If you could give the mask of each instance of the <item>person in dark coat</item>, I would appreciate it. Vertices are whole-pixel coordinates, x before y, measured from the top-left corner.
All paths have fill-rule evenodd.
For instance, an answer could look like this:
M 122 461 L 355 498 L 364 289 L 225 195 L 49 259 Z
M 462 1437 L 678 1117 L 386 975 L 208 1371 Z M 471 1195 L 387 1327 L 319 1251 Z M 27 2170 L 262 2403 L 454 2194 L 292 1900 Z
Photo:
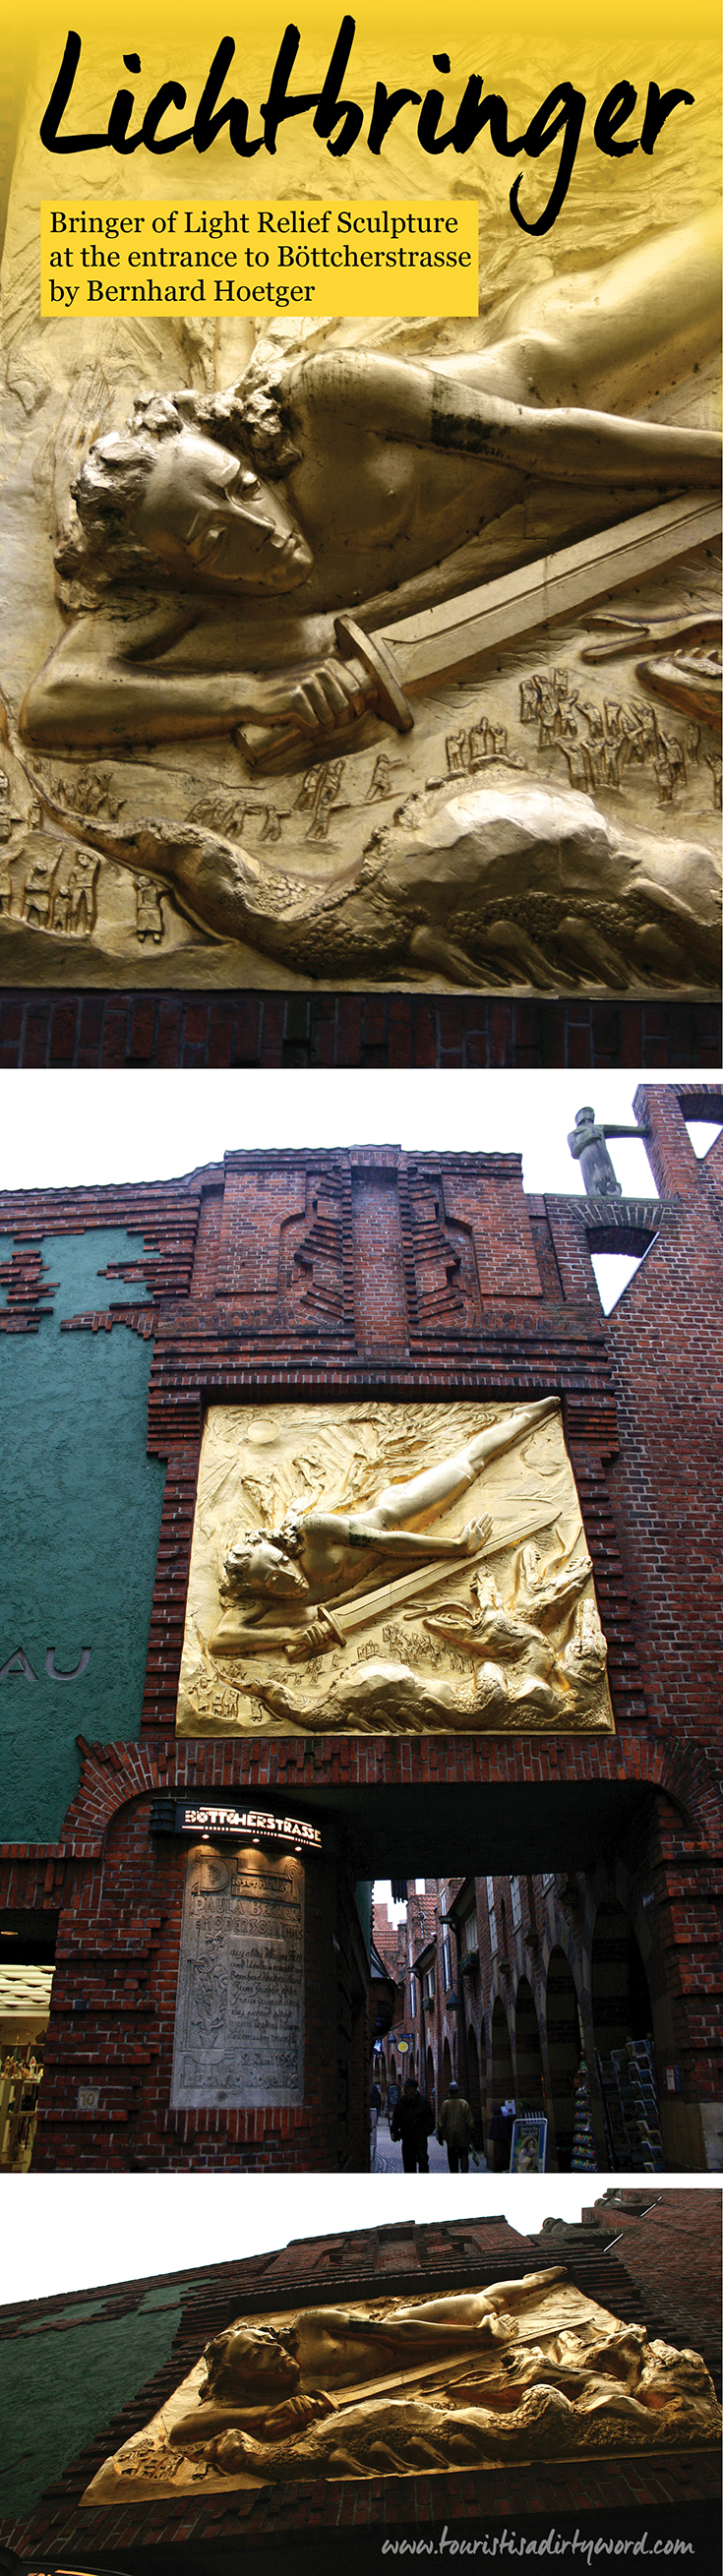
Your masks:
M 392 2118 L 390 2132 L 392 2140 L 401 2143 L 403 2168 L 405 2172 L 429 2172 L 428 2139 L 434 2128 L 434 2114 L 426 2097 L 420 2094 L 416 2078 L 411 2077 L 405 2081 L 402 2098 L 395 2107 Z

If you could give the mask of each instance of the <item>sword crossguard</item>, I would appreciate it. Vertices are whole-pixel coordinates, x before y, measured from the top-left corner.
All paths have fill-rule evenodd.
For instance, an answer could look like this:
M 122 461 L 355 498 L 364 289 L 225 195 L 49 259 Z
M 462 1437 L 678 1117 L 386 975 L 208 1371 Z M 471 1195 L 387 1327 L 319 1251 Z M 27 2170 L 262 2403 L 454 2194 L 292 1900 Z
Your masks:
M 241 728 L 236 738 L 250 767 L 276 773 L 296 765 L 300 758 L 312 765 L 350 743 L 367 714 L 374 712 L 400 732 L 408 732 L 414 725 L 414 714 L 403 691 L 391 653 L 377 638 L 369 636 L 347 616 L 336 616 L 334 623 L 338 655 L 358 683 L 358 693 L 365 701 L 360 713 L 341 725 L 320 729 L 312 735 L 293 722 L 265 731 L 260 741 Z
M 373 703 L 376 712 L 401 732 L 408 732 L 414 725 L 413 712 L 401 686 L 392 653 L 375 638 L 368 635 L 352 620 L 345 616 L 336 616 L 334 623 L 336 640 L 340 656 L 344 661 L 357 660 L 374 685 Z

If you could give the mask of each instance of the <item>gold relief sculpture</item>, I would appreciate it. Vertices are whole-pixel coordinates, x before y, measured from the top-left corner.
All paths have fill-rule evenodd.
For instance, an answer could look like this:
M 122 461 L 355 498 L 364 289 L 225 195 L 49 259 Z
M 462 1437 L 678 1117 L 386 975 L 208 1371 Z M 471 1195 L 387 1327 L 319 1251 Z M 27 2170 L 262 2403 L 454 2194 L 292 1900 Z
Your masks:
M 718 501 L 717 335 L 717 76 L 690 62 L 695 107 L 662 138 L 658 162 L 625 145 L 609 189 L 580 171 L 555 231 L 531 244 L 508 214 L 509 167 L 476 150 L 468 172 L 480 205 L 480 313 L 473 319 L 191 312 L 37 319 L 35 287 L 41 170 L 34 101 L 18 149 L 8 229 L 7 384 L 0 394 L 1 532 L 8 540 L 7 610 L 0 678 L 9 735 L 0 763 L 15 835 L 0 877 L 5 982 L 89 982 L 302 987 L 711 992 L 719 977 L 720 599 L 713 551 Z M 347 195 L 354 168 L 332 161 L 305 127 L 286 131 L 279 187 L 287 197 Z M 374 165 L 378 193 L 436 188 L 439 167 L 393 141 Z M 545 76 L 550 41 L 534 32 L 518 70 L 523 92 Z M 213 170 L 216 195 L 238 195 L 238 161 L 220 136 Z M 579 76 L 598 86 L 599 50 L 578 36 Z M 179 151 L 173 192 L 197 186 L 196 156 Z M 119 190 L 154 184 L 134 161 L 113 172 Z M 80 156 L 75 182 L 92 197 L 98 171 Z
M 601 1732 L 614 1727 L 606 1678 L 606 1652 L 557 1398 L 525 1406 L 348 1404 L 267 1409 L 212 1407 L 207 1418 L 200 1467 L 178 1706 L 181 1734 L 300 1733 Z
M 719 2438 L 720 2412 L 705 2364 L 697 2354 L 648 2338 L 645 2326 L 624 2324 L 574 2286 L 563 2269 L 555 2267 L 481 2290 L 410 2299 L 381 2299 L 238 2320 L 209 2344 L 199 2362 L 152 2422 L 105 2462 L 81 2501 L 89 2507 L 141 2498 L 145 2492 L 181 2494 L 200 2481 L 212 2492 L 316 2475 L 330 2480 L 490 2467 L 519 2462 L 714 2444 Z

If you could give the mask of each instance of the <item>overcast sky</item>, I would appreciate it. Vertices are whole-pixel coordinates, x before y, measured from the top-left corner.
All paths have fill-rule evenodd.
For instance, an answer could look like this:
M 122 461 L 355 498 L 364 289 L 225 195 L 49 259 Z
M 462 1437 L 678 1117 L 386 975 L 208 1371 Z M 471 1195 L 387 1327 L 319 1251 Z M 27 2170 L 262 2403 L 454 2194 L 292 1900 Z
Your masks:
M 594 1073 L 582 1071 L 245 1071 L 24 1071 L 4 1073 L 0 1187 L 15 1189 L 178 1177 L 239 1148 L 393 1143 L 415 1150 L 522 1151 L 524 1184 L 529 1192 L 583 1192 L 579 1166 L 571 1160 L 566 1141 L 578 1107 L 591 1100 L 599 1120 L 632 1125 L 636 1073 Z M 626 1140 L 612 1144 L 615 1169 L 625 1191 L 634 1196 L 655 1194 L 644 1145 Z M 620 1256 L 605 1256 L 595 1264 L 603 1305 L 610 1310 L 638 1264 Z M 695 1143 L 701 1150 L 715 1131 L 695 1130 Z
M 103 1180 L 145 1180 L 183 1174 L 236 1148 L 394 1143 L 413 1149 L 522 1150 L 527 1189 L 580 1191 L 579 1169 L 570 1158 L 565 1140 L 579 1106 L 591 1100 L 598 1117 L 632 1124 L 632 1098 L 638 1076 L 631 1073 L 592 1073 L 581 1071 L 274 1071 L 22 1071 L 3 1075 L 3 1185 L 7 1188 L 77 1184 Z M 631 1192 L 650 1192 L 653 1186 L 643 1146 L 631 1143 L 614 1148 L 619 1177 Z
M 521 2234 L 540 2229 L 545 2216 L 578 2217 L 614 2181 L 640 2181 L 640 2176 L 597 2175 L 518 2177 L 481 2174 L 468 2176 L 249 2175 L 39 2175 L 6 2180 L 4 2191 L 12 2200 L 11 2224 L 4 2229 L 0 2260 L 0 2304 L 244 2258 L 300 2239 L 415 2218 L 422 2224 L 504 2213 Z M 685 2176 L 689 2188 L 711 2188 L 711 2176 Z M 655 2191 L 666 2188 L 665 2177 L 655 2175 Z

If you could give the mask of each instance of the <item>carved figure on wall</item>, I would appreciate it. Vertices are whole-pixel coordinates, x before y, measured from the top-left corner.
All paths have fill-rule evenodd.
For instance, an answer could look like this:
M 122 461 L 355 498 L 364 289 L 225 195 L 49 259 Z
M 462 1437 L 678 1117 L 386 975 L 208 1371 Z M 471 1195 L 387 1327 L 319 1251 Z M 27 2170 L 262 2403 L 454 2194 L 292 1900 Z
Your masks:
M 586 1195 L 598 1197 L 623 1197 L 622 1185 L 617 1179 L 607 1145 L 607 1137 L 634 1137 L 643 1142 L 648 1132 L 647 1128 L 619 1126 L 613 1123 L 600 1124 L 595 1122 L 594 1110 L 589 1106 L 584 1106 L 576 1113 L 575 1128 L 568 1135 L 568 1144 L 571 1156 L 580 1163 Z
M 309 741 L 363 713 L 358 681 L 330 651 L 329 613 L 401 588 L 516 504 L 531 477 L 562 484 L 573 494 L 629 495 L 717 485 L 721 450 L 715 434 L 622 415 L 594 405 L 646 397 L 699 361 L 718 328 L 716 222 L 664 236 L 599 271 L 556 281 L 517 298 L 503 338 L 480 352 L 427 365 L 339 348 L 297 359 L 271 379 L 244 380 L 226 396 L 159 395 L 138 403 L 127 429 L 95 442 L 73 488 L 78 520 L 57 559 L 66 598 L 77 614 L 26 696 L 21 725 L 25 740 L 47 751 L 230 734 L 244 721 L 269 725 L 290 717 Z
M 213 2489 L 316 2475 L 332 2480 L 490 2466 L 510 2460 L 562 2459 L 614 2449 L 644 2453 L 681 2444 L 715 2444 L 721 2417 L 711 2381 L 701 2356 L 649 2338 L 645 2326 L 624 2324 L 574 2286 L 560 2266 L 476 2291 L 308 2309 L 257 2320 L 241 2318 L 211 2342 L 195 2369 L 154 2420 L 103 2466 L 82 2500 L 88 2506 L 141 2494 L 146 2487 L 176 2492 L 202 2476 Z
M 426 1561 L 463 1560 L 482 1546 L 491 1529 L 491 1521 L 469 1521 L 458 1539 L 425 1536 L 425 1532 L 473 1482 L 490 1459 L 507 1451 L 559 1407 L 556 1397 L 511 1413 L 478 1433 L 462 1451 L 407 1482 L 384 1489 L 376 1503 L 351 1515 L 307 1510 L 289 1514 L 278 1532 L 247 1532 L 226 1557 L 222 1598 L 227 1602 L 255 1603 L 259 1599 L 303 1599 L 309 1605 L 334 1598 L 345 1584 L 377 1568 L 401 1573 Z
M 163 937 L 163 913 L 157 885 L 153 877 L 141 876 L 136 879 L 136 936 L 141 944 L 150 939 L 156 944 L 160 944 Z
M 409 1734 L 488 1731 L 611 1732 L 613 1723 L 606 1678 L 606 1652 L 556 1398 L 527 1406 L 477 1410 L 473 1405 L 296 1407 L 280 1415 L 211 1408 L 200 1467 L 179 1699 L 180 1732 L 206 1735 L 241 1731 Z M 249 1503 L 260 1516 L 251 1527 Z

